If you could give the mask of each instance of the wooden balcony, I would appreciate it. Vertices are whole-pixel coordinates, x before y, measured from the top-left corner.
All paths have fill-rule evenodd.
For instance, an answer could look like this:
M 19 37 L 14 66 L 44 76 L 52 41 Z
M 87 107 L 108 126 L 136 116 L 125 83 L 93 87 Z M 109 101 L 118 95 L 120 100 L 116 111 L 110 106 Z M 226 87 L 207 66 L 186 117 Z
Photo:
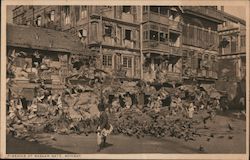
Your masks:
M 152 41 L 148 40 L 150 41 L 144 41 L 143 44 L 143 49 L 146 51 L 151 51 L 162 52 L 163 56 L 165 53 L 166 55 L 169 54 L 173 55 L 180 56 L 182 55 L 182 51 L 180 47 L 172 46 L 171 46 L 166 42 L 162 43 L 164 42 Z
M 182 31 L 182 27 L 180 23 L 176 21 L 169 19 L 170 18 L 165 15 L 163 15 L 158 13 L 150 12 L 146 12 L 148 13 L 143 13 L 143 19 L 144 23 L 146 21 L 150 21 L 159 23 L 169 26 L 169 29 L 176 30 L 176 31 L 180 31 L 180 32 Z
M 219 11 L 215 9 L 209 7 L 201 6 L 200 7 L 196 6 L 183 6 L 184 13 L 185 12 L 191 14 L 193 14 L 200 17 L 214 21 L 218 23 L 222 23 L 224 19 L 223 14 Z

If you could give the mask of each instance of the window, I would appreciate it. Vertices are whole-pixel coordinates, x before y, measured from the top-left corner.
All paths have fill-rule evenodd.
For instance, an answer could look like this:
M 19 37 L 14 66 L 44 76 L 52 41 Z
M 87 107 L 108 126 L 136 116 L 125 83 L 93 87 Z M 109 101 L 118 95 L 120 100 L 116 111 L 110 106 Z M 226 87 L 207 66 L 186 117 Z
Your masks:
M 131 13 L 131 6 L 123 6 L 123 12 L 126 13 Z
M 42 22 L 42 17 L 40 16 L 38 16 L 36 22 L 36 24 L 39 28 L 41 26 Z
M 75 7 L 75 12 L 76 20 L 77 22 L 80 18 L 80 7 L 78 6 Z
M 132 58 L 130 57 L 123 57 L 123 65 L 122 63 L 123 67 L 128 68 L 132 68 Z
M 87 17 L 87 6 L 81 6 L 81 17 L 82 19 Z
M 160 6 L 160 14 L 164 15 L 168 15 L 168 7 L 166 7 L 162 6 L 161 8 Z
M 66 17 L 65 18 L 65 24 L 70 24 L 70 17 L 68 16 Z
M 150 9 L 151 13 L 152 12 L 158 13 L 158 6 L 151 6 Z
M 103 65 L 106 66 L 112 66 L 112 55 L 103 55 Z
M 237 41 L 236 37 L 231 37 L 231 52 L 234 53 L 236 52 L 237 48 Z
M 245 47 L 246 45 L 246 35 L 241 35 L 240 37 L 240 41 L 241 47 Z
M 50 20 L 53 22 L 55 19 L 55 11 L 53 9 L 50 13 Z
M 70 7 L 69 6 L 65 6 L 63 9 L 66 16 L 69 16 L 70 14 Z
M 143 34 L 143 38 L 144 40 L 148 40 L 148 31 L 144 31 Z
M 143 6 L 143 10 L 144 14 L 146 12 L 148 12 L 148 6 Z
M 85 29 L 80 29 L 78 32 L 79 39 L 80 38 L 88 36 L 87 35 L 87 30 Z
M 158 41 L 158 33 L 159 32 L 155 31 L 150 30 L 150 40 L 153 40 Z
M 107 36 L 111 37 L 112 33 L 112 26 L 106 25 L 104 27 L 105 36 Z
M 160 41 L 162 42 L 166 42 L 168 37 L 168 34 L 163 33 L 165 32 L 160 32 Z
M 126 28 L 125 33 L 125 39 L 127 40 L 131 40 L 131 30 L 127 30 Z
M 70 7 L 68 6 L 66 6 L 62 9 L 64 10 L 65 18 L 65 24 L 69 24 L 70 22 Z

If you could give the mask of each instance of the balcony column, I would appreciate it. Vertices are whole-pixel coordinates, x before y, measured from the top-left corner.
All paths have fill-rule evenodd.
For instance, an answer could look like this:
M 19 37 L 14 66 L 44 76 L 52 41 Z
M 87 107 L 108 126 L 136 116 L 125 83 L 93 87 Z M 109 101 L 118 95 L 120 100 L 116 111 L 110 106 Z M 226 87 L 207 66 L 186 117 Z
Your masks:
M 241 41 L 240 34 L 237 34 L 237 45 L 236 52 L 241 51 Z

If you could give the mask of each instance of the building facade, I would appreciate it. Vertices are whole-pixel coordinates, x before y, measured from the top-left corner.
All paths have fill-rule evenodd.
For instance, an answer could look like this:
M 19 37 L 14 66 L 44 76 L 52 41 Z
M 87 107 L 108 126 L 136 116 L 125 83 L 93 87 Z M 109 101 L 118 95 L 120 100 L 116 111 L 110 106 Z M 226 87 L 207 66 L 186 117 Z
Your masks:
M 218 58 L 220 47 L 219 26 L 224 24 L 225 18 L 224 13 L 211 6 L 149 6 L 18 6 L 13 11 L 13 22 L 17 24 L 32 25 L 64 31 L 70 32 L 73 36 L 77 37 L 86 48 L 93 50 L 99 53 L 96 62 L 97 66 L 117 77 L 123 77 L 135 79 L 143 79 L 150 82 L 157 82 L 161 83 L 168 82 L 190 82 L 213 83 L 218 79 Z
M 223 7 L 219 8 L 223 13 L 224 19 L 224 23 L 220 24 L 218 29 L 219 31 L 220 44 L 219 57 L 218 55 L 219 63 L 219 78 L 216 84 L 217 88 L 221 90 L 225 91 L 229 93 L 229 98 L 234 101 L 235 106 L 239 106 L 238 104 L 241 98 L 246 96 L 246 39 L 246 22 L 239 18 L 228 14 L 223 12 Z

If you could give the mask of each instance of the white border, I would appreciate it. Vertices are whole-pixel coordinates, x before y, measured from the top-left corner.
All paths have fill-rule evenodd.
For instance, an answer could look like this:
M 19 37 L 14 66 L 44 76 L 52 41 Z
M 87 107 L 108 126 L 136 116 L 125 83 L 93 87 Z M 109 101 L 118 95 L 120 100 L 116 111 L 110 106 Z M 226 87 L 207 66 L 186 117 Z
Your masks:
M 20 158 L 25 159 L 29 158 L 40 159 L 46 156 L 46 159 L 56 159 L 60 158 L 67 159 L 108 159 L 212 159 L 216 160 L 223 159 L 229 159 L 233 160 L 244 159 L 248 160 L 249 154 L 249 93 L 249 45 L 250 43 L 249 38 L 250 34 L 249 29 L 249 10 L 250 4 L 248 0 L 234 1 L 230 1 L 222 0 L 218 1 L 214 0 L 213 1 L 199 0 L 192 1 L 184 0 L 173 1 L 165 0 L 114 0 L 106 1 L 108 0 L 91 0 L 93 1 L 85 0 L 10 0 L 3 0 L 1 7 L 2 12 L 1 17 L 1 55 L 1 120 L 1 158 Z M 85 154 L 72 154 L 68 155 L 52 154 L 26 154 L 22 155 L 14 154 L 6 154 L 6 125 L 5 127 L 6 118 L 5 114 L 6 108 L 2 106 L 7 106 L 5 101 L 6 97 L 6 56 L 5 57 L 6 49 L 6 11 L 7 5 L 25 5 L 84 5 L 138 5 L 188 5 L 192 6 L 205 5 L 215 5 L 246 6 L 247 9 L 246 14 L 247 29 L 246 48 L 246 88 L 247 111 L 246 125 L 247 123 L 246 138 L 247 142 L 246 149 L 246 154 L 149 154 Z

